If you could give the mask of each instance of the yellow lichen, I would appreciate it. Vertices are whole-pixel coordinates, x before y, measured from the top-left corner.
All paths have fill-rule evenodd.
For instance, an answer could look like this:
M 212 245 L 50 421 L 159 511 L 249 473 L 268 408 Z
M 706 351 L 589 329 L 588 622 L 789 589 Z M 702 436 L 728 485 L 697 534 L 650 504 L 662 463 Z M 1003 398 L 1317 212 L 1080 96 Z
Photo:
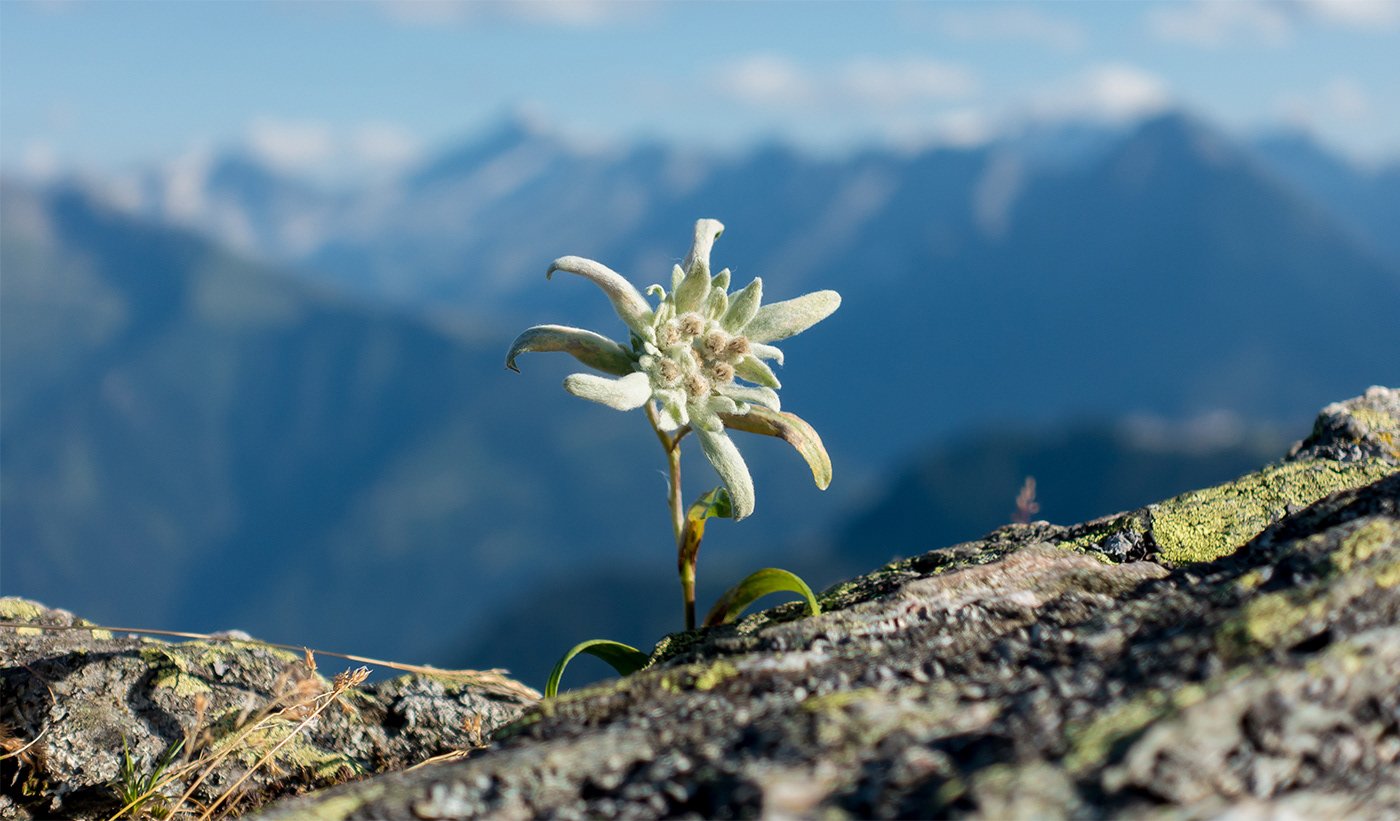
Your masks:
M 1376 462 L 1344 463 L 1327 460 L 1311 460 L 1277 464 L 1219 486 L 1187 493 L 1151 507 L 1152 533 L 1166 561 L 1174 563 L 1209 562 L 1232 553 L 1284 515 L 1289 506 L 1307 506 L 1332 493 L 1369 484 L 1399 470 L 1394 466 Z
M 1203 685 L 1191 684 L 1172 692 L 1154 690 L 1111 708 L 1089 721 L 1069 728 L 1067 735 L 1071 748 L 1064 761 L 1065 768 L 1074 775 L 1083 774 L 1106 760 L 1117 744 L 1138 734 L 1155 721 L 1203 701 L 1209 693 Z
M 1339 572 L 1346 572 L 1370 558 L 1384 547 L 1396 543 L 1400 538 L 1400 529 L 1391 521 L 1379 518 L 1371 518 L 1362 523 L 1356 530 L 1343 539 L 1332 558 L 1333 565 Z
M 0 601 L 0 620 L 15 622 L 24 622 L 36 620 L 44 614 L 45 610 L 34 603 L 18 597 L 2 597 Z
M 719 661 L 710 665 L 694 664 L 668 671 L 660 677 L 659 686 L 664 690 L 675 693 L 695 690 L 706 691 L 713 689 L 723 682 L 739 674 L 738 668 L 726 661 Z

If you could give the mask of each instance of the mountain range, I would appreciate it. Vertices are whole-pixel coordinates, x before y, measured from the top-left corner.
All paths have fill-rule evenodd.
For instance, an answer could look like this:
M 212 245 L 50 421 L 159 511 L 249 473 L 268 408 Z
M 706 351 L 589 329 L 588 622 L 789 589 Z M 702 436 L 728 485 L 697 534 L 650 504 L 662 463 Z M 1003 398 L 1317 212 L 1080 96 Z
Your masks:
M 822 432 L 837 468 L 826 497 L 811 487 L 801 463 L 778 441 L 740 439 L 757 477 L 759 513 L 740 526 L 717 524 L 701 564 L 727 576 L 768 564 L 871 563 L 976 534 L 929 522 L 927 496 L 898 489 L 915 481 L 910 455 L 969 430 L 1060 430 L 1067 419 L 1147 414 L 1181 420 L 1219 411 L 1249 424 L 1299 426 L 1324 403 L 1400 377 L 1400 260 L 1387 221 L 1397 184 L 1394 170 L 1365 173 L 1299 140 L 1243 143 L 1186 114 L 1166 115 L 1121 132 L 1084 128 L 970 148 L 815 157 L 775 144 L 724 157 L 656 144 L 588 152 L 515 122 L 439 156 L 390 185 L 327 192 L 235 155 L 154 171 L 132 179 L 3 185 L 0 296 L 0 502 L 4 589 L 108 620 L 182 629 L 241 628 L 271 638 L 401 658 L 493 666 L 460 650 L 501 626 L 489 616 L 511 606 L 550 608 L 540 597 L 607 565 L 672 587 L 658 455 L 639 418 L 576 402 L 557 387 L 570 362 L 531 356 L 516 376 L 500 367 L 505 346 L 524 325 L 549 321 L 621 332 L 603 297 L 584 281 L 540 276 L 560 254 L 594 256 L 643 284 L 661 280 L 685 251 L 694 218 L 712 215 L 729 226 L 713 257 L 741 283 L 758 274 L 774 300 L 829 286 L 844 294 L 838 314 L 787 345 L 783 402 Z M 685 479 L 692 494 L 716 481 L 696 455 Z M 1106 463 L 1135 464 L 1121 445 L 1104 445 Z M 1008 507 L 1020 480 L 997 488 L 995 505 Z M 597 609 L 624 608 L 602 585 Z M 973 454 L 958 456 L 970 472 L 987 469 Z M 878 521 L 881 538 L 852 538 Z

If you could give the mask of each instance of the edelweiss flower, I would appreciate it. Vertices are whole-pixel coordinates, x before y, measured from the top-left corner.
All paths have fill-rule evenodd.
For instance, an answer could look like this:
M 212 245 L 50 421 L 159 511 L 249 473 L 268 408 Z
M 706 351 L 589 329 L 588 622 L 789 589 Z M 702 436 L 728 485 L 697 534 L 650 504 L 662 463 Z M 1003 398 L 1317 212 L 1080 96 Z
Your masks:
M 683 263 L 673 268 L 670 293 L 658 284 L 646 290 L 660 300 L 655 308 L 622 276 L 598 262 L 574 256 L 559 257 L 548 269 L 547 277 L 560 270 L 590 279 L 604 291 L 631 334 L 625 345 L 584 329 L 545 324 L 527 329 L 512 343 L 505 365 L 514 371 L 518 354 L 536 351 L 566 351 L 584 364 L 617 378 L 579 372 L 566 378 L 563 387 L 572 394 L 625 412 L 655 402 L 662 431 L 694 430 L 704 452 L 729 490 L 736 520 L 753 512 L 755 491 L 747 467 L 725 428 L 782 437 L 795 446 L 808 462 L 818 486 L 824 489 L 830 481 L 830 463 L 816 433 L 800 418 L 781 411 L 777 390 L 781 385 L 767 362 L 783 363 L 783 352 L 769 344 L 793 336 L 829 316 L 840 305 L 840 296 L 830 289 L 762 306 L 762 281 L 757 277 L 742 289 L 729 294 L 730 270 L 710 274 L 710 251 L 724 228 L 717 220 L 703 219 L 696 222 L 694 243 Z

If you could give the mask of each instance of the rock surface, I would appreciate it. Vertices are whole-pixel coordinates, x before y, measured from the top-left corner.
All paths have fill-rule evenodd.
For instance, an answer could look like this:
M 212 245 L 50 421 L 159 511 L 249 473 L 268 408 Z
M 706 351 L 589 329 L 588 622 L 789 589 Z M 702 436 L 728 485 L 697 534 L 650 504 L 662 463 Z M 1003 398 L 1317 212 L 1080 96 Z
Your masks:
M 1400 814 L 1400 391 L 1379 389 L 1324 410 L 1311 436 L 1283 460 L 1229 483 L 1069 528 L 1042 522 L 1004 527 L 985 538 L 900 561 L 825 591 L 822 616 L 806 617 L 798 604 L 779 606 L 729 626 L 666 637 L 643 672 L 536 704 L 490 736 L 490 745 L 464 759 L 369 778 L 267 806 L 263 818 L 657 817 L 821 816 L 912 817 L 1213 816 L 1217 814 L 1380 817 Z M 65 709 L 31 686 L 29 715 Z M 494 718 L 505 719 L 522 702 L 510 698 Z
M 433 756 L 479 747 L 490 733 L 515 717 L 536 698 L 534 692 L 493 672 L 464 677 L 412 675 L 336 692 L 337 680 L 324 678 L 307 664 L 307 655 L 236 641 L 171 642 L 111 634 L 67 613 L 13 597 L 0 599 L 0 621 L 30 625 L 0 630 L 0 756 L 0 818 L 108 818 L 124 808 L 117 785 L 124 760 L 130 758 L 138 778 L 161 772 L 158 762 L 170 752 L 169 782 L 142 807 L 156 814 L 175 805 L 208 807 L 232 788 L 225 805 L 236 812 L 270 799 L 374 773 L 404 769 Z M 177 800 L 189 788 L 188 800 Z
M 664 638 L 647 671 L 541 702 L 470 759 L 366 780 L 273 806 L 265 818 L 653 817 L 658 816 L 1036 817 L 1153 815 L 1206 817 L 1234 808 L 1248 817 L 1287 811 L 1303 817 L 1394 816 L 1400 808 L 1400 391 L 1374 388 L 1363 397 L 1325 408 L 1313 432 L 1288 458 L 1230 483 L 1070 528 L 1038 523 L 1005 527 L 981 539 L 901 561 L 826 591 L 823 616 L 805 618 L 796 604 L 775 608 L 730 626 Z

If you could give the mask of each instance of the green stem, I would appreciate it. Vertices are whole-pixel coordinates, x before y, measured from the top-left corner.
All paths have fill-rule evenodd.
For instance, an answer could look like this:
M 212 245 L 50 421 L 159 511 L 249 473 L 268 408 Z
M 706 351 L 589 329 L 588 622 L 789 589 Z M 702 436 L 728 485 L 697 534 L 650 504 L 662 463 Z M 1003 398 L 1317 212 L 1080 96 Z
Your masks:
M 695 580 L 696 556 L 688 555 L 684 548 L 684 516 L 681 485 L 680 451 L 679 442 L 689 429 L 683 428 L 671 437 L 661 429 L 655 406 L 648 403 L 646 410 L 648 418 L 667 456 L 669 472 L 668 500 L 678 555 L 678 572 L 683 592 L 685 625 L 687 630 L 694 629 L 696 623 L 694 586 Z

